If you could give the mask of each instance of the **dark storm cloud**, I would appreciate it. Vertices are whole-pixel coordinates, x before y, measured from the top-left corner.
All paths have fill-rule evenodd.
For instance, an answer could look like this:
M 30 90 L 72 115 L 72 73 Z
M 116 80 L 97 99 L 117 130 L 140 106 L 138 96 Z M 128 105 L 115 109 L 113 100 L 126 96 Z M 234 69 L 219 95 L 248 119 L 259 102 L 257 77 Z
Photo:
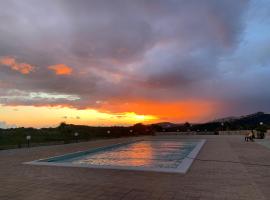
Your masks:
M 0 1 L 1 10 L 0 15 L 0 57 L 12 57 L 19 61 L 36 67 L 34 71 L 28 74 L 21 74 L 0 64 L 0 92 L 2 96 L 16 96 L 13 91 L 20 90 L 26 95 L 32 92 L 41 92 L 54 95 L 61 94 L 78 96 L 80 100 L 72 101 L 67 99 L 33 98 L 14 98 L 6 99 L 0 103 L 35 105 L 49 104 L 53 105 L 60 104 L 68 105 L 80 108 L 89 107 L 98 107 L 100 102 L 108 102 L 112 99 L 154 99 L 158 98 L 165 101 L 179 101 L 190 98 L 222 101 L 233 109 L 236 107 L 230 102 L 247 102 L 246 98 L 255 99 L 249 101 L 248 105 L 254 108 L 261 107 L 255 102 L 266 102 L 269 98 L 269 92 L 259 93 L 251 92 L 247 86 L 252 75 L 246 73 L 239 79 L 238 75 L 244 70 L 250 72 L 250 68 L 245 67 L 251 55 L 255 55 L 252 62 L 256 67 L 259 59 L 262 66 L 269 66 L 268 46 L 267 45 L 255 54 L 248 52 L 243 44 L 248 24 L 249 10 L 253 11 L 253 4 L 246 0 L 204 0 L 200 1 L 190 0 L 146 0 L 130 1 L 120 0 L 110 1 L 106 0 L 46 1 L 27 0 L 22 2 L 18 1 Z M 47 67 L 62 64 L 72 68 L 72 72 L 66 76 L 59 76 Z M 230 83 L 238 84 L 243 95 L 234 90 L 235 85 Z M 264 86 L 266 80 L 254 83 L 257 87 Z M 256 48 L 258 43 L 255 39 L 249 46 Z M 266 104 L 260 103 L 265 110 L 269 109 Z M 265 41 L 269 41 L 269 37 L 265 36 Z M 269 74 L 269 70 L 264 73 Z M 225 87 L 230 84 L 230 88 Z M 257 18 L 262 16 L 258 14 Z

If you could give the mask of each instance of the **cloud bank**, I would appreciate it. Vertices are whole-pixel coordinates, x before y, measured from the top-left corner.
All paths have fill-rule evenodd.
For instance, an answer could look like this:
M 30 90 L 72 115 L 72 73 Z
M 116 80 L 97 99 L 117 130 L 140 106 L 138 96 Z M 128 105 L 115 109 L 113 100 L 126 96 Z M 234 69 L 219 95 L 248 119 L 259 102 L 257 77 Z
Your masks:
M 0 104 L 7 105 L 63 105 L 80 109 L 89 108 L 99 109 L 105 112 L 137 112 L 141 114 L 148 114 L 145 105 L 156 105 L 157 110 L 161 104 L 176 105 L 172 109 L 178 108 L 179 114 L 187 104 L 190 109 L 197 106 L 203 114 L 200 119 L 207 119 L 215 117 L 236 114 L 243 114 L 260 110 L 270 111 L 269 103 L 270 95 L 267 85 L 270 72 L 269 68 L 270 58 L 269 52 L 270 30 L 267 26 L 269 22 L 268 2 L 264 0 L 257 1 L 239 0 L 204 0 L 200 1 L 190 0 L 142 0 L 134 1 L 119 0 L 111 1 L 105 0 L 51 1 L 40 1 L 28 0 L 23 2 L 13 1 L 1 1 L 0 5 L 3 9 L 0 13 L 0 55 L 2 59 L 0 63 Z M 32 93 L 40 93 L 47 94 L 47 98 L 26 98 Z M 53 98 L 53 95 L 66 95 L 79 97 L 72 100 L 68 98 Z M 122 106 L 125 105 L 137 105 L 140 101 L 142 106 Z M 15 91 L 19 91 L 25 95 L 18 95 Z M 204 113 L 204 108 L 212 111 Z M 177 120 L 177 115 L 172 117 Z

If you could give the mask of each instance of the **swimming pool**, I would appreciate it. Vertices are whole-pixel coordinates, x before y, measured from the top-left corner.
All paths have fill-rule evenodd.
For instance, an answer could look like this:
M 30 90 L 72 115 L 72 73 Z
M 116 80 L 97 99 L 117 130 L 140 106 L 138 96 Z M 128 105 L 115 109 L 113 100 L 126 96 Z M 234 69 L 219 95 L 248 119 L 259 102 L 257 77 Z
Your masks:
M 45 165 L 62 166 L 79 167 L 98 168 L 115 169 L 138 170 L 148 171 L 171 172 L 186 173 L 192 162 L 204 144 L 205 140 L 199 140 L 159 139 L 152 140 L 141 140 L 113 145 L 69 154 L 28 162 L 27 164 Z

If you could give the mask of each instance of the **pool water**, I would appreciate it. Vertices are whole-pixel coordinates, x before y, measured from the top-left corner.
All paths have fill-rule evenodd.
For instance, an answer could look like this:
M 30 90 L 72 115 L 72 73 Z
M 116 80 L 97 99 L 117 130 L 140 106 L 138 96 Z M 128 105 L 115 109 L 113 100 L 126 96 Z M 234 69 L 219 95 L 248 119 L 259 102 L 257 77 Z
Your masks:
M 29 162 L 25 164 L 58 166 L 79 167 L 95 168 L 116 169 L 135 170 L 152 171 L 186 173 L 193 161 L 199 152 L 205 141 L 206 140 L 193 140 L 171 139 L 154 139 L 152 140 L 141 140 L 118 144 L 94 149 L 90 149 L 86 151 L 72 153 L 44 159 Z
M 66 158 L 60 158 L 53 161 L 54 162 L 77 164 L 101 165 L 120 166 L 143 167 L 168 168 L 176 168 L 181 162 L 194 148 L 197 144 L 197 142 L 170 141 L 168 140 L 162 141 L 155 140 L 151 141 L 140 141 L 129 144 L 126 144 L 98 151 L 80 155 L 70 156 Z

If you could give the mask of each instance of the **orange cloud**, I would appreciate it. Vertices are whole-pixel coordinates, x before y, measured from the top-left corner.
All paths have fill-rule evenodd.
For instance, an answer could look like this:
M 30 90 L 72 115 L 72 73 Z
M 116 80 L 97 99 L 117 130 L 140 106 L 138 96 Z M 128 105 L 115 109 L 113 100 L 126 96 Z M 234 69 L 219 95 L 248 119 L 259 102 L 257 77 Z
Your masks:
M 72 73 L 73 69 L 70 67 L 64 64 L 58 64 L 54 65 L 47 67 L 55 72 L 55 74 L 60 75 L 70 75 Z
M 9 57 L 3 57 L 1 58 L 0 59 L 0 64 L 10 67 L 13 70 L 18 71 L 23 74 L 28 74 L 35 69 L 34 68 L 34 67 L 29 64 L 25 63 L 21 63 L 17 62 L 15 58 Z

